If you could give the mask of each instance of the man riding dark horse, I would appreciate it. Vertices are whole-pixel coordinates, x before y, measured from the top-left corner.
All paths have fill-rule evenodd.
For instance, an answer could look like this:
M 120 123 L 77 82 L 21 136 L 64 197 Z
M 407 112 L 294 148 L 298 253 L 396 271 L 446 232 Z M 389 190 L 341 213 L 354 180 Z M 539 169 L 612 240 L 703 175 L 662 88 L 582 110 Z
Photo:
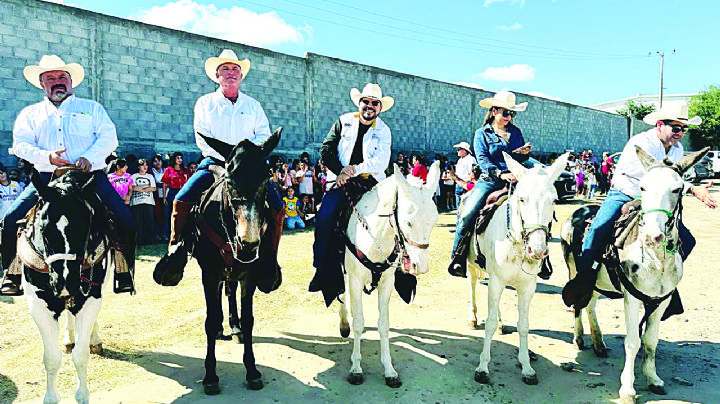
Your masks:
M 112 213 L 117 230 L 114 240 L 116 249 L 121 252 L 126 265 L 116 265 L 114 288 L 116 293 L 134 292 L 133 278 L 136 242 L 135 219 L 108 180 L 104 170 L 106 157 L 112 153 L 118 145 L 116 129 L 102 105 L 92 100 L 79 98 L 73 94 L 73 89 L 84 80 L 84 68 L 76 63 L 65 64 L 57 55 L 44 55 L 38 65 L 27 66 L 23 72 L 28 81 L 45 92 L 46 97 L 43 101 L 24 108 L 16 119 L 13 132 L 13 148 L 15 155 L 30 162 L 39 173 L 38 180 L 45 184 L 49 182 L 54 171 L 59 167 L 71 165 L 93 175 L 92 188 L 105 206 Z M 38 194 L 35 185 L 30 184 L 12 205 L 2 220 L 2 234 L 0 250 L 2 266 L 6 271 L 16 257 L 18 223 L 38 201 Z M 2 294 L 20 294 L 20 273 L 8 273 L 2 286 Z

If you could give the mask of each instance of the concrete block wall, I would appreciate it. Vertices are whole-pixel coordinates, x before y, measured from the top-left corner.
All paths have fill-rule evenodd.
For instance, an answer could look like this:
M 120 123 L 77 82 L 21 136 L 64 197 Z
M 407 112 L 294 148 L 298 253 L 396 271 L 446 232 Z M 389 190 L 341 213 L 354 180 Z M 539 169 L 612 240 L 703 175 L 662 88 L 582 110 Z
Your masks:
M 473 133 L 481 126 L 486 110 L 478 106 L 478 102 L 492 93 L 315 54 L 301 58 L 263 49 L 94 13 L 67 6 L 35 0 L 0 0 L 0 77 L 3 81 L 0 91 L 0 162 L 14 164 L 6 149 L 11 146 L 13 121 L 22 108 L 43 98 L 43 93 L 26 82 L 22 75 L 23 66 L 37 63 L 43 54 L 56 53 L 67 62 L 78 62 L 86 68 L 86 80 L 74 91 L 78 96 L 92 98 L 102 103 L 117 126 L 120 143 L 119 153 L 149 156 L 155 152 L 168 153 L 178 150 L 188 153 L 189 159 L 198 157 L 192 126 L 194 102 L 201 96 L 218 88 L 204 73 L 204 61 L 227 47 L 252 61 L 251 69 L 240 90 L 257 99 L 264 107 L 272 128 L 284 126 L 283 137 L 276 151 L 295 158 L 304 150 L 315 156 L 327 132 L 339 115 L 356 110 L 349 97 L 351 87 L 361 88 L 368 82 L 378 82 L 385 93 L 395 97 L 396 107 L 381 116 L 393 130 L 393 151 L 453 154 L 452 145 L 463 140 L 472 143 Z M 545 153 L 590 147 L 597 150 L 620 150 L 628 138 L 628 118 L 569 104 L 518 93 L 518 102 L 529 101 L 529 108 L 515 119 L 527 140 L 533 142 L 536 151 Z

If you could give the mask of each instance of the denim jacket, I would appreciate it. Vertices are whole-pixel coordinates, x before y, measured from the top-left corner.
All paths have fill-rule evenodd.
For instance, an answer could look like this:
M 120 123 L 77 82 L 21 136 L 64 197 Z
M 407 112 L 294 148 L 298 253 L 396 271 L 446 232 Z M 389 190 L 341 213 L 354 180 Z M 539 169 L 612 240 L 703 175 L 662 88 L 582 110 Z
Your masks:
M 474 136 L 473 145 L 477 160 L 483 172 L 492 178 L 496 178 L 499 173 L 508 172 L 502 153 L 504 151 L 512 156 L 518 162 L 523 163 L 528 159 L 529 155 L 525 154 L 512 153 L 512 151 L 524 145 L 525 141 L 519 128 L 511 124 L 506 127 L 508 134 L 508 141 L 506 142 L 503 137 L 497 134 L 491 124 L 487 124 L 477 130 Z

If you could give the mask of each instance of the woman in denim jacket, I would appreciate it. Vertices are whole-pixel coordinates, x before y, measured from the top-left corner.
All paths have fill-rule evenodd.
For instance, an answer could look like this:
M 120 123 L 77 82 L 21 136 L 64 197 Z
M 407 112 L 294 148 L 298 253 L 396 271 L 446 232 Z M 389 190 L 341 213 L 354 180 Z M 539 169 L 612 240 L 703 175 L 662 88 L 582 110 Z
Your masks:
M 469 247 L 472 236 L 472 228 L 490 193 L 503 188 L 507 182 L 515 182 L 516 178 L 509 171 L 505 163 L 502 152 L 506 152 L 519 162 L 527 161 L 531 148 L 531 143 L 526 143 L 519 128 L 512 123 L 513 117 L 519 112 L 525 111 L 528 102 L 516 104 L 515 96 L 512 92 L 500 91 L 491 98 L 487 98 L 480 101 L 480 106 L 489 109 L 484 121 L 484 126 L 477 130 L 474 136 L 473 145 L 482 173 L 475 186 L 466 196 L 462 210 L 458 217 L 451 261 L 448 271 L 453 276 L 466 277 L 466 264 Z

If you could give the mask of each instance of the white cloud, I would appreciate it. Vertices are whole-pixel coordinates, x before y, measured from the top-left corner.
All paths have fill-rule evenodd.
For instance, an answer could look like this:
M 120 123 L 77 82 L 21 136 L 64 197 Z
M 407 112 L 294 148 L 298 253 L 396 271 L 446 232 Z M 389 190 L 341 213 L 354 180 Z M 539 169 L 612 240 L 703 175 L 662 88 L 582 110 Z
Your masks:
M 506 2 L 510 2 L 511 4 L 520 3 L 521 7 L 524 5 L 525 1 L 526 0 L 485 0 L 484 5 L 486 7 L 487 7 L 493 3 L 499 3 Z
M 522 25 L 517 22 L 516 22 L 512 25 L 501 25 L 497 27 L 499 30 L 504 31 L 509 31 L 520 30 L 522 27 Z
M 469 82 L 453 82 L 452 84 L 463 86 L 476 89 L 484 90 L 484 88 L 479 85 L 475 83 Z
M 489 67 L 483 72 L 476 75 L 477 77 L 488 80 L 507 82 L 514 82 L 529 81 L 535 79 L 535 68 L 526 64 L 517 64 L 504 67 Z
M 218 9 L 214 4 L 203 5 L 190 0 L 179 0 L 160 6 L 154 6 L 150 9 L 141 11 L 136 18 L 142 22 L 219 38 L 227 40 L 256 46 L 273 45 L 289 42 L 302 43 L 312 35 L 312 27 L 308 26 L 300 27 L 292 27 L 274 12 L 259 14 L 240 7 L 222 8 Z
M 526 93 L 529 95 L 535 96 L 537 97 L 544 98 L 557 101 L 563 101 L 561 98 L 552 96 L 549 95 L 539 91 L 531 91 Z

